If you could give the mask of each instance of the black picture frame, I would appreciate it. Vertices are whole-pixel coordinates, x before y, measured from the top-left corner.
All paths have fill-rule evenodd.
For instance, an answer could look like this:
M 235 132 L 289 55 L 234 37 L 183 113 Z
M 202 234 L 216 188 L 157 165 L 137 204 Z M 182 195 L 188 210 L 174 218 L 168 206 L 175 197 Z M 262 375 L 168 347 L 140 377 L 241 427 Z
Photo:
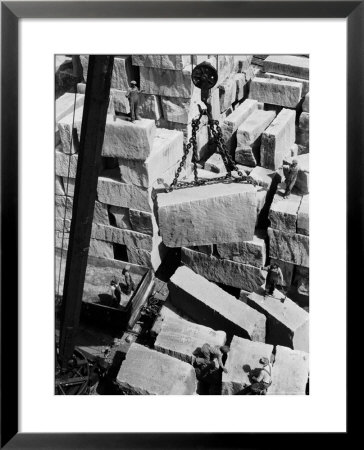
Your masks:
M 1 322 L 1 448 L 14 449 L 59 449 L 70 448 L 85 449 L 106 448 L 110 449 L 163 448 L 257 448 L 272 442 L 273 434 L 211 433 L 71 433 L 67 434 L 23 433 L 18 432 L 18 288 L 18 116 L 18 23 L 21 18 L 237 18 L 347 18 L 347 181 L 347 301 L 356 294 L 356 286 L 364 274 L 362 253 L 363 245 L 364 192 L 362 179 L 364 154 L 364 1 L 218 1 L 172 2 L 156 1 L 88 2 L 86 9 L 84 2 L 42 2 L 5 2 L 1 3 Z M 309 444 L 310 433 L 303 434 L 299 437 L 294 434 L 279 434 L 280 446 Z M 351 436 L 351 427 L 348 420 L 347 433 L 340 433 L 334 439 L 338 442 Z M 348 361 L 353 350 L 348 339 Z M 352 299 L 360 302 L 360 297 Z

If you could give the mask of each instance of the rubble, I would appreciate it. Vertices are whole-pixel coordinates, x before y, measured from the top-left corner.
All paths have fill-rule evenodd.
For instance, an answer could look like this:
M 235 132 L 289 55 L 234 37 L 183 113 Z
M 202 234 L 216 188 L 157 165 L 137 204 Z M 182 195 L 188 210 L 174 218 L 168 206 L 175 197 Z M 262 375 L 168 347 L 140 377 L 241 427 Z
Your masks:
M 205 279 L 187 267 L 181 267 L 178 268 L 168 283 L 171 303 L 174 305 L 198 323 L 217 330 L 224 330 L 229 338 L 235 335 L 250 339 L 264 342 L 265 338 L 265 317 L 261 314 L 235 298 L 214 284 Z

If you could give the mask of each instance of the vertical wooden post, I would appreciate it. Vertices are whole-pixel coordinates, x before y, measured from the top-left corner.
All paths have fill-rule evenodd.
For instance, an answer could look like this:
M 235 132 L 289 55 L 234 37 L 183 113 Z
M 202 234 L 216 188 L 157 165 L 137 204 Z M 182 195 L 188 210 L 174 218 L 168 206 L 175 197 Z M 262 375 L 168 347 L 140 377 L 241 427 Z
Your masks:
M 73 209 L 64 281 L 59 355 L 62 368 L 66 367 L 73 354 L 75 343 L 75 335 L 78 328 L 87 262 L 91 233 L 99 170 L 101 162 L 101 157 L 109 99 L 111 78 L 112 75 L 114 56 L 89 56 L 88 71 L 79 150 L 73 205 Z

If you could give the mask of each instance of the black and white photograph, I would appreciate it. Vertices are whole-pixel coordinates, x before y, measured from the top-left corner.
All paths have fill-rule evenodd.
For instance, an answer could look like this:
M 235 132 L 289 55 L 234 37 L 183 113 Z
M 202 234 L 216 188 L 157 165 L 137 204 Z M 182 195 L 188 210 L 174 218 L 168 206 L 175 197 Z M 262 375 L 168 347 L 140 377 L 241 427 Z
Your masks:
M 54 175 L 55 203 L 54 226 L 55 395 L 309 395 L 309 345 L 310 341 L 309 322 L 309 178 L 310 58 L 308 54 L 267 54 L 239 55 L 231 54 L 55 55 L 55 152 Z

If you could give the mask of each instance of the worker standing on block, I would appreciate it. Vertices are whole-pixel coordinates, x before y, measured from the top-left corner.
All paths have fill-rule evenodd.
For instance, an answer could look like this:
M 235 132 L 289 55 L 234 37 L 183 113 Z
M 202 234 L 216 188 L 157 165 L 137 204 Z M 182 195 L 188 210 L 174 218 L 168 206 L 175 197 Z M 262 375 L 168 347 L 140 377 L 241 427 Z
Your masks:
M 130 271 L 130 265 L 126 265 L 128 266 L 125 266 L 122 272 L 122 273 L 124 277 L 124 289 L 126 294 L 128 295 L 133 291 L 135 290 L 135 284 L 131 276 Z
M 119 284 L 115 281 L 117 280 L 113 279 L 110 284 L 111 286 L 112 305 L 113 306 L 115 307 L 119 305 L 120 304 L 121 296 L 121 290 Z
M 267 271 L 267 275 L 265 285 L 265 296 L 269 295 L 273 296 L 275 290 L 277 286 L 283 286 L 284 282 L 284 280 L 282 272 L 278 265 L 275 263 L 271 264 L 266 267 L 261 267 L 261 270 L 265 270 Z
M 130 107 L 131 121 L 133 122 L 140 119 L 139 112 L 138 113 L 139 105 L 139 101 L 140 93 L 144 92 L 142 91 L 144 90 L 138 90 L 136 81 L 131 81 L 130 83 L 130 87 L 126 95 L 129 101 Z
M 286 187 L 284 195 L 284 199 L 286 199 L 290 196 L 291 192 L 295 185 L 297 179 L 298 173 L 299 168 L 297 159 L 293 159 L 291 164 L 286 165 L 282 165 L 281 168 L 283 168 L 283 172 L 285 177 L 285 183 Z
M 268 389 L 272 383 L 272 367 L 268 358 L 262 357 L 259 361 L 263 366 L 258 376 L 252 376 L 253 383 L 250 387 L 250 390 L 253 395 L 266 395 Z
M 195 352 L 194 353 L 196 357 L 194 360 L 194 364 L 196 371 L 196 375 L 202 375 L 206 376 L 212 370 L 221 368 L 227 374 L 227 370 L 224 365 L 222 359 L 223 355 L 227 355 L 230 350 L 229 346 L 212 346 L 206 342 L 202 347 Z M 205 369 L 209 369 L 208 371 Z

